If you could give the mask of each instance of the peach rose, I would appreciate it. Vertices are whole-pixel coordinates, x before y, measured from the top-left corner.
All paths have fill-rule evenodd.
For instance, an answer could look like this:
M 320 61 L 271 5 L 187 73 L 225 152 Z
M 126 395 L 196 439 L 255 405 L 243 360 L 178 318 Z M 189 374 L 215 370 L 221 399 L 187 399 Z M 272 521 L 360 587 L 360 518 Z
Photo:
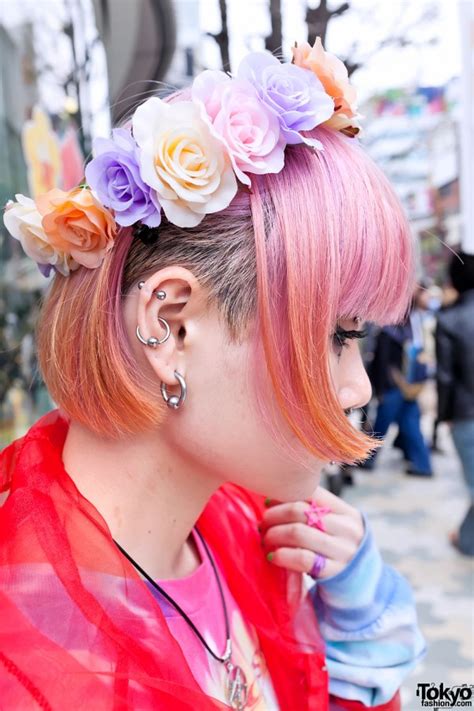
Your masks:
M 70 272 L 78 268 L 79 264 L 74 261 L 69 254 L 54 248 L 49 242 L 42 225 L 42 218 L 35 203 L 32 199 L 20 194 L 16 194 L 16 202 L 10 201 L 6 206 L 3 218 L 6 227 L 11 236 L 18 240 L 21 244 L 25 253 L 38 264 L 43 273 L 47 272 L 52 267 L 64 276 L 69 276 Z
M 113 247 L 116 229 L 116 224 L 112 214 L 99 203 L 89 189 L 79 187 L 67 192 L 58 189 L 54 189 L 36 199 L 36 204 L 42 217 L 42 226 L 50 244 L 57 249 L 70 254 L 77 263 L 89 268 L 95 268 L 100 266 L 106 253 Z
M 325 51 L 318 36 L 312 48 L 307 42 L 292 48 L 293 56 L 293 62 L 298 66 L 313 71 L 323 85 L 324 89 L 334 99 L 334 115 L 324 124 L 334 129 L 351 135 L 355 135 L 361 129 L 357 120 L 361 117 L 357 114 L 356 91 L 350 84 L 347 70 L 343 62 L 334 55 Z

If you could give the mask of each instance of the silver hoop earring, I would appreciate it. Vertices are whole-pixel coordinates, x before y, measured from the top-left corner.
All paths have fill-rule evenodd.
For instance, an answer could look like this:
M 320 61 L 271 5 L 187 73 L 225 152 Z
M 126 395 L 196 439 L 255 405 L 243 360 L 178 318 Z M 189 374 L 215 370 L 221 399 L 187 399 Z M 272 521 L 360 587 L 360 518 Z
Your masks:
M 176 378 L 180 387 L 181 391 L 179 396 L 175 395 L 168 396 L 167 387 L 165 383 L 161 381 L 161 390 L 162 396 L 167 405 L 172 409 L 177 409 L 184 403 L 186 396 L 187 392 L 187 388 L 186 383 L 183 377 L 176 371 L 174 371 L 175 378 Z
M 163 326 L 166 330 L 166 334 L 161 340 L 153 336 L 147 339 L 144 339 L 139 330 L 138 324 L 136 330 L 136 335 L 140 342 L 148 346 L 155 348 L 160 345 L 167 341 L 170 336 L 171 332 L 170 326 L 167 321 L 163 318 L 159 317 L 158 320 Z

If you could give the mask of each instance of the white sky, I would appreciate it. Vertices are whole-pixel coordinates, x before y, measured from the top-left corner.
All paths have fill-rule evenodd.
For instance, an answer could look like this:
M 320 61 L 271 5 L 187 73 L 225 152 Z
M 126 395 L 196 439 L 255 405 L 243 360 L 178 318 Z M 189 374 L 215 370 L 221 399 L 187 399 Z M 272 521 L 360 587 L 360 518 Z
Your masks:
M 381 39 L 387 35 L 400 14 L 407 25 L 414 24 L 426 5 L 438 6 L 439 18 L 428 25 L 414 25 L 410 35 L 417 39 L 435 35 L 440 43 L 434 47 L 394 49 L 388 48 L 374 53 L 368 66 L 355 72 L 353 80 L 361 101 L 378 90 L 419 84 L 426 85 L 441 85 L 454 76 L 459 75 L 461 62 L 459 49 L 458 2 L 472 0 L 351 0 L 351 9 L 344 15 L 331 21 L 326 44 L 327 49 L 336 54 L 345 55 L 356 37 L 366 52 L 377 46 Z M 268 0 L 228 0 L 228 20 L 231 37 L 231 60 L 234 70 L 243 55 L 251 49 L 260 49 L 264 47 L 262 37 L 269 32 Z M 307 0 L 282 0 L 283 30 L 283 44 L 288 50 L 295 40 L 306 39 L 304 16 Z M 202 30 L 215 32 L 221 27 L 217 0 L 201 0 L 201 20 Z M 213 39 L 205 39 L 203 62 L 209 67 L 218 68 L 220 64 L 218 49 Z M 329 7 L 338 7 L 343 0 L 334 0 Z
M 352 80 L 358 91 L 359 105 L 371 95 L 383 89 L 420 85 L 441 85 L 460 72 L 459 24 L 457 7 L 460 2 L 474 2 L 474 0 L 351 0 L 351 10 L 341 17 L 331 21 L 325 48 L 336 54 L 345 55 L 356 37 L 365 53 L 372 53 L 369 63 L 355 73 Z M 0 22 L 10 27 L 28 18 L 37 18 L 48 27 L 50 35 L 45 39 L 52 59 L 66 67 L 69 61 L 70 48 L 51 47 L 65 16 L 65 6 L 82 9 L 84 16 L 89 15 L 90 28 L 93 32 L 91 0 L 0 0 Z M 263 38 L 270 30 L 268 0 L 227 0 L 231 58 L 233 69 L 237 67 L 239 60 L 248 50 L 264 48 Z M 306 38 L 304 14 L 308 0 L 282 0 L 283 30 L 283 45 L 289 59 L 291 45 Z M 108 134 L 108 121 L 103 110 L 105 91 L 103 79 L 106 71 L 103 58 L 99 55 L 94 63 L 95 74 L 89 98 L 93 120 L 93 134 Z M 388 48 L 372 52 L 389 32 L 396 19 L 411 27 L 410 36 L 418 40 L 434 35 L 438 40 L 437 46 L 420 48 Z M 217 0 L 199 0 L 200 32 L 220 30 L 220 18 Z M 212 68 L 220 68 L 220 58 L 217 45 L 212 38 L 204 38 L 201 43 L 203 65 Z M 416 20 L 427 4 L 438 7 L 439 17 L 428 25 L 416 25 Z M 57 104 L 64 100 L 51 85 L 46 91 L 48 108 L 58 110 Z M 174 0 L 187 15 L 187 3 L 194 0 Z M 329 0 L 330 7 L 338 7 L 343 0 Z M 137 0 L 112 0 L 117 3 Z

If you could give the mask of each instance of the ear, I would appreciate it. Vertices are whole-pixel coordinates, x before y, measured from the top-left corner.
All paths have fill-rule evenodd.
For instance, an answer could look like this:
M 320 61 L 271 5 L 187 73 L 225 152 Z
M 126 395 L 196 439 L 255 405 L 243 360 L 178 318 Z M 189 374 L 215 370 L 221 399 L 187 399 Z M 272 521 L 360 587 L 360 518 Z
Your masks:
M 164 342 L 153 347 L 141 343 L 144 354 L 156 374 L 158 379 L 168 385 L 176 385 L 175 369 L 184 377 L 186 373 L 188 351 L 192 341 L 193 323 L 203 305 L 203 290 L 191 271 L 181 267 L 173 266 L 159 270 L 146 278 L 141 288 L 135 287 L 138 293 L 136 308 L 136 320 L 141 336 L 145 340 L 151 337 L 161 340 L 166 336 L 167 328 L 158 318 L 164 319 L 169 327 L 169 336 Z

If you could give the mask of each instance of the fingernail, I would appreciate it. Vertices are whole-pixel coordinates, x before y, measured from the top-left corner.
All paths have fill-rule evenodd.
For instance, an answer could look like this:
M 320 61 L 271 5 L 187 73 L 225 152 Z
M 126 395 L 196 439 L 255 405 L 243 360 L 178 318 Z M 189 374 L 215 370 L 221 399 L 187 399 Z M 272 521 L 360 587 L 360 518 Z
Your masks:
M 269 506 L 271 502 L 271 498 L 267 497 L 264 502 L 265 506 Z
M 266 557 L 269 562 L 271 562 L 274 556 L 274 554 L 275 553 L 272 552 L 268 553 Z

